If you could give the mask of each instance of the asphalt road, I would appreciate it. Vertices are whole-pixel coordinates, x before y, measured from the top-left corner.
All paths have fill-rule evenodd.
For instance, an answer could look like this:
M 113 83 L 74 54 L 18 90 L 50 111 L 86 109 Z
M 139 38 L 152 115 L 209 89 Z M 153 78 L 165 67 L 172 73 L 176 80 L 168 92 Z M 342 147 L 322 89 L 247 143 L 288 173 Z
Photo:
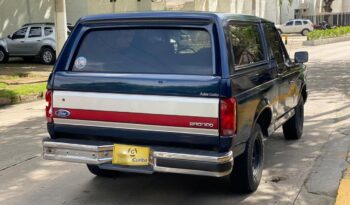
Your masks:
M 298 141 L 285 141 L 280 130 L 265 141 L 266 148 L 265 163 L 262 182 L 257 192 L 249 195 L 236 194 L 231 191 L 227 178 L 214 178 L 169 174 L 161 174 L 147 175 L 122 173 L 117 178 L 109 179 L 96 177 L 89 173 L 85 165 L 51 161 L 46 161 L 41 158 L 41 139 L 47 135 L 45 126 L 44 109 L 44 102 L 40 101 L 0 108 L 0 204 L 9 205 L 19 205 L 96 204 L 218 204 L 332 204 L 336 193 L 339 178 L 344 167 L 349 143 L 350 89 L 350 73 L 348 65 L 350 64 L 350 41 L 335 44 L 306 48 L 310 54 L 309 70 L 308 74 L 310 95 L 305 108 L 305 129 L 303 138 Z

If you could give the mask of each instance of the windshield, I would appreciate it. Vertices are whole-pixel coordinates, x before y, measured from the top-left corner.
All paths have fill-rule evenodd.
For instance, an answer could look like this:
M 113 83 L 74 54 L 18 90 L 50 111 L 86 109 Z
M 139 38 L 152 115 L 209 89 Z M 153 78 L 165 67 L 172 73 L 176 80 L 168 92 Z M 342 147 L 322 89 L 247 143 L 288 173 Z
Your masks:
M 196 29 L 119 29 L 117 30 L 97 30 L 88 33 L 81 43 L 77 53 L 76 53 L 72 70 L 79 72 L 94 72 L 117 73 L 135 73 L 158 74 L 180 74 L 203 75 L 213 75 L 213 56 L 212 41 L 210 35 L 206 30 Z

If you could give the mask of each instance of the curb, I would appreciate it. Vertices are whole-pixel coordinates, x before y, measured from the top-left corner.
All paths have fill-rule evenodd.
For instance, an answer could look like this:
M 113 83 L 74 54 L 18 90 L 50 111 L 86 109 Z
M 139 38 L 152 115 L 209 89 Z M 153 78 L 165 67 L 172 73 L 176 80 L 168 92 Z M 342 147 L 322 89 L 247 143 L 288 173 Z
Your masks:
M 347 36 L 338 37 L 334 38 L 329 38 L 313 40 L 304 41 L 303 44 L 303 46 L 315 46 L 329 44 L 339 42 L 345 41 L 349 41 L 350 40 L 350 36 L 347 35 Z
M 336 199 L 335 205 L 350 205 L 350 166 L 349 164 L 343 175 L 343 177 L 340 182 Z M 348 161 L 350 158 L 350 151 L 348 154 Z

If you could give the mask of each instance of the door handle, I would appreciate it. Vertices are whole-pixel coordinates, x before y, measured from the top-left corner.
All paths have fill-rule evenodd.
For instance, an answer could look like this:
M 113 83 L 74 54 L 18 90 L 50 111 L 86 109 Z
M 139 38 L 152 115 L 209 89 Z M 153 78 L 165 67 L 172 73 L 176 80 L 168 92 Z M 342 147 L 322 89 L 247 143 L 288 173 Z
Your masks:
M 40 42 L 42 40 L 37 40 L 37 42 Z
M 22 43 L 24 43 L 24 41 L 19 41 Z

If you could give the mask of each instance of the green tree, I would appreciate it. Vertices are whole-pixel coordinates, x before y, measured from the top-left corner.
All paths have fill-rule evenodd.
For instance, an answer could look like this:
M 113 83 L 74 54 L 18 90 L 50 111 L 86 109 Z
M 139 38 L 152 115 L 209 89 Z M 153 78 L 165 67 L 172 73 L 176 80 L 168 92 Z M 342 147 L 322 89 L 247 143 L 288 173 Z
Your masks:
M 323 0 L 324 4 L 324 6 L 323 7 L 325 12 L 331 13 L 333 11 L 332 6 L 332 2 L 333 4 L 334 0 Z

